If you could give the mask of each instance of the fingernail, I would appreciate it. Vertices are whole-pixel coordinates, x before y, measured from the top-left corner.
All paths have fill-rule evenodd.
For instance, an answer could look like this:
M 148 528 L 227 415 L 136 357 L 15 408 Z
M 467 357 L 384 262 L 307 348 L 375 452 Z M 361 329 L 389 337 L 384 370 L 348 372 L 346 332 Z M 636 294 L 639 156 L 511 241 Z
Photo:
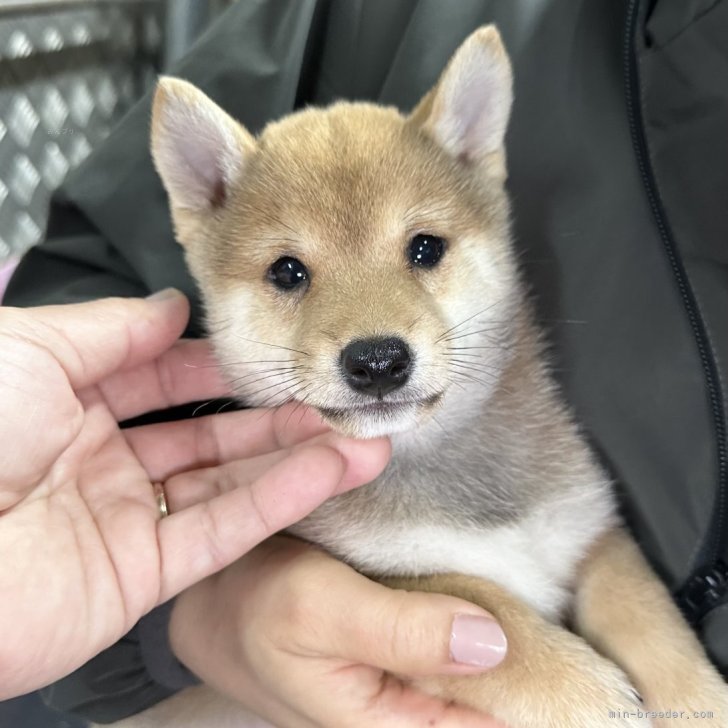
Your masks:
M 183 295 L 177 288 L 170 287 L 154 293 L 146 297 L 146 301 L 155 302 L 167 300 L 174 298 L 179 297 Z
M 507 639 L 501 627 L 495 620 L 485 617 L 466 614 L 456 614 L 453 620 L 451 632 L 450 647 L 451 659 L 457 663 L 487 668 L 494 667 L 504 659 L 507 649 Z

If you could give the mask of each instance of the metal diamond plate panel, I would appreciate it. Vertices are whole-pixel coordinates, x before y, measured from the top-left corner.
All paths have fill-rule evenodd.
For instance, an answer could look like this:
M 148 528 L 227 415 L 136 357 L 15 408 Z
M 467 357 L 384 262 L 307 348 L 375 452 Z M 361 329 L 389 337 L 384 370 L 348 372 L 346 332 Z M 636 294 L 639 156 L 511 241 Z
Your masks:
M 68 171 L 81 162 L 152 81 L 158 67 L 162 43 L 162 21 L 164 9 L 162 0 L 120 0 L 116 2 L 95 1 L 64 5 L 48 2 L 17 6 L 0 4 L 0 263 L 11 256 L 19 255 L 42 238 L 45 227 L 50 193 L 62 182 Z

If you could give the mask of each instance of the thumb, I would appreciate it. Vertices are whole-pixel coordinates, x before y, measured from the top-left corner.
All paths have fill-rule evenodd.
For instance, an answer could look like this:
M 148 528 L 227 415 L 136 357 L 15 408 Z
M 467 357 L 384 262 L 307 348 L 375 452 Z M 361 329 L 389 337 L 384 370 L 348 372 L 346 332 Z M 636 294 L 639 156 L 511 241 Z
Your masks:
M 116 370 L 133 366 L 153 359 L 172 346 L 182 333 L 189 319 L 189 305 L 184 295 L 175 289 L 168 289 L 146 299 L 109 298 L 86 303 L 49 306 L 11 310 L 16 314 L 10 334 L 21 334 L 23 338 L 50 353 L 63 368 L 73 388 L 77 390 L 95 384 Z
M 336 604 L 335 597 L 330 604 L 333 618 L 330 633 L 330 654 L 398 674 L 414 676 L 432 674 L 472 674 L 494 667 L 504 659 L 507 649 L 507 639 L 502 629 L 490 614 L 470 602 L 446 595 L 389 589 L 351 571 L 350 578 L 359 580 L 357 598 L 351 599 L 354 593 L 350 587 L 336 592 L 346 597 L 345 603 Z

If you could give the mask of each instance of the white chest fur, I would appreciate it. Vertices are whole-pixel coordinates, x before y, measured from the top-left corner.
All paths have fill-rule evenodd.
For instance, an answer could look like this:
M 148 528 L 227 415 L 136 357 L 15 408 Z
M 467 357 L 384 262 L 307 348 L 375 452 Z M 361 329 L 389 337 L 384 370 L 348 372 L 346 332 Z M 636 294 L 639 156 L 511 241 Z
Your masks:
M 500 584 L 551 620 L 557 620 L 568 602 L 575 568 L 591 543 L 602 533 L 615 525 L 613 497 L 607 485 L 599 483 L 576 489 L 542 506 L 521 520 L 491 529 L 477 529 L 471 526 L 433 525 L 394 526 L 382 524 L 373 529 L 349 529 L 327 539 L 325 546 L 365 572 L 383 575 L 421 575 L 453 572 L 482 577 Z

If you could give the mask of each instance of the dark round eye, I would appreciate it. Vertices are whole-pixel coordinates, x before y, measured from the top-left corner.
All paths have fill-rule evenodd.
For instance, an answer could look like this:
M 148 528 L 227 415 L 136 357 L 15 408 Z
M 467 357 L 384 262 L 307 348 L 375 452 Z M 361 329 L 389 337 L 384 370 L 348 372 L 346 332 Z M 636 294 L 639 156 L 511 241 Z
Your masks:
M 445 242 L 443 238 L 437 236 L 425 234 L 418 234 L 411 240 L 408 251 L 410 262 L 414 265 L 426 268 L 432 268 L 439 262 L 443 254 L 445 247 Z
M 269 279 L 277 286 L 282 289 L 287 290 L 293 289 L 308 280 L 309 276 L 308 272 L 304 265 L 298 260 L 292 257 L 285 256 L 279 259 L 271 266 L 268 272 Z

